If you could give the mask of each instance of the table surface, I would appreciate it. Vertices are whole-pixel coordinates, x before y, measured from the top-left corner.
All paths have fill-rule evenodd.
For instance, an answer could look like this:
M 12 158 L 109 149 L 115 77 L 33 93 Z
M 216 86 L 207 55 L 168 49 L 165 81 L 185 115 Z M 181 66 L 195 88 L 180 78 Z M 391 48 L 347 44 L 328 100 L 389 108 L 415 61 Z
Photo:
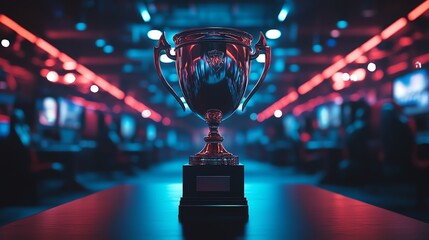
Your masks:
M 429 224 L 383 209 L 328 191 L 309 185 L 284 185 L 246 184 L 246 196 L 249 202 L 249 219 L 245 223 L 226 221 L 202 221 L 190 223 L 180 223 L 178 219 L 178 207 L 182 189 L 181 183 L 169 184 L 123 185 L 93 194 L 11 223 L 0 228 L 0 239 L 58 239 L 62 240 L 75 239 L 188 239 L 335 239 L 429 239 Z

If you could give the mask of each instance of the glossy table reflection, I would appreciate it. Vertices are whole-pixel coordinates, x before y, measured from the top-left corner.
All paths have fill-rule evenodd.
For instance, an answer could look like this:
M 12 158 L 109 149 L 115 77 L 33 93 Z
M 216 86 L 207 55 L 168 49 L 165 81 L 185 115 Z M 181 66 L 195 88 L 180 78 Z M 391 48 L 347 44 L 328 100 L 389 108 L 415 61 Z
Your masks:
M 0 228 L 0 239 L 129 239 L 292 239 L 429 239 L 429 224 L 315 187 L 307 185 L 284 185 L 246 184 L 246 195 L 249 201 L 249 220 L 245 223 L 226 221 L 211 221 L 207 220 L 181 224 L 178 219 L 178 205 L 181 194 L 181 183 L 169 184 L 156 183 L 140 186 L 124 185 L 105 190 L 6 225 Z

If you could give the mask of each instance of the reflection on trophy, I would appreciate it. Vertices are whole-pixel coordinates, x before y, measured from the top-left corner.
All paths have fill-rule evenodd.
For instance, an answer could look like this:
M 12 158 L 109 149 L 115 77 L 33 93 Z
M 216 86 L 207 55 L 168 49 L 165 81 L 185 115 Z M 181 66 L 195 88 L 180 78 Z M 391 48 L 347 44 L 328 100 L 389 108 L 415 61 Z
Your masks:
M 244 31 L 227 28 L 203 28 L 187 30 L 177 34 L 173 38 L 176 45 L 174 55 L 169 52 L 171 48 L 163 34 L 154 50 L 155 67 L 162 82 L 183 108 L 186 107 L 179 96 L 165 79 L 161 71 L 160 56 L 162 50 L 170 58 L 176 61 L 176 67 L 183 96 L 191 111 L 206 122 L 209 127 L 209 133 L 204 139 L 206 143 L 201 151 L 189 157 L 189 164 L 183 165 L 183 195 L 179 207 L 179 218 L 184 219 L 201 216 L 227 216 L 247 218 L 248 214 L 247 200 L 244 196 L 244 165 L 239 163 L 238 156 L 228 152 L 222 145 L 223 138 L 217 130 L 221 122 L 231 116 L 237 109 L 242 101 L 247 88 L 250 68 L 250 60 L 257 58 L 261 53 L 265 54 L 265 65 L 261 76 L 242 104 L 243 109 L 262 83 L 270 66 L 271 54 L 270 47 L 266 45 L 265 35 L 261 34 L 253 52 L 251 47 L 252 35 Z

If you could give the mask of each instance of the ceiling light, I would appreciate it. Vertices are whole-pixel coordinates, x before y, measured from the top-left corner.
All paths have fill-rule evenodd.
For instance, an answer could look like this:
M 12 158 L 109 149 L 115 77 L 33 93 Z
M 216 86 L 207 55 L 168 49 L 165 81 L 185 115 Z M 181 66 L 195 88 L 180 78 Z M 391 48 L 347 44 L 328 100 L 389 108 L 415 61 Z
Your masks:
M 106 41 L 103 39 L 98 39 L 95 41 L 95 45 L 98 47 L 104 47 L 106 45 Z
M 283 22 L 286 18 L 289 12 L 289 8 L 287 6 L 283 6 L 281 10 L 278 15 L 278 21 Z
M 336 25 L 338 25 L 336 26 L 340 29 L 344 29 L 347 28 L 348 24 L 348 22 L 344 20 L 339 20 Z
M 99 87 L 96 85 L 91 85 L 90 90 L 92 93 L 97 93 L 99 91 Z
M 338 38 L 340 35 L 340 31 L 336 29 L 332 29 L 330 33 L 331 37 L 336 38 Z
M 10 41 L 6 39 L 2 39 L 1 41 L 1 45 L 6 48 L 10 46 Z
M 318 53 L 322 52 L 323 51 L 323 47 L 319 44 L 314 44 L 313 47 L 313 52 Z
M 107 54 L 109 54 L 113 52 L 114 50 L 113 46 L 109 45 L 107 45 L 103 47 L 103 51 Z
M 147 118 L 151 116 L 151 111 L 147 109 L 143 110 L 141 114 L 143 118 Z
M 147 35 L 150 39 L 155 40 L 159 40 L 162 34 L 163 33 L 159 30 L 154 29 L 149 31 L 148 31 Z
M 275 109 L 274 115 L 276 118 L 280 118 L 282 115 L 282 111 L 277 109 L 276 111 Z
M 57 82 L 59 77 L 58 73 L 54 71 L 49 71 L 46 76 L 47 80 L 53 82 Z
M 376 70 L 376 64 L 371 62 L 371 63 L 368 64 L 367 69 L 368 71 L 373 72 Z
M 75 26 L 76 30 L 81 31 L 85 31 L 87 28 L 87 24 L 83 22 L 77 22 Z
M 278 39 L 281 35 L 281 31 L 277 29 L 271 29 L 267 31 L 266 34 L 265 34 L 268 39 Z
M 66 73 L 68 74 L 64 75 L 64 82 L 68 84 L 74 83 L 76 79 L 75 75 L 72 73 Z

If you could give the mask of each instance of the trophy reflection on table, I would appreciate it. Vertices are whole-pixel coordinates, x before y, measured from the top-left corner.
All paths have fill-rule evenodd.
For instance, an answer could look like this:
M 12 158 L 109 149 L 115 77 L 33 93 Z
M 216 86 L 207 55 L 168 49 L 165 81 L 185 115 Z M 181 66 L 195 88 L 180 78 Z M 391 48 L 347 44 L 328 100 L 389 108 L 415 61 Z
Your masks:
M 181 220 L 196 217 L 205 217 L 209 216 L 220 217 L 236 217 L 248 219 L 248 208 L 247 201 L 244 195 L 244 165 L 239 163 L 238 156 L 228 152 L 222 145 L 223 138 L 217 130 L 221 122 L 231 116 L 237 109 L 242 102 L 243 109 L 262 83 L 270 66 L 271 56 L 270 47 L 266 45 L 266 40 L 262 32 L 252 52 L 251 42 L 253 38 L 249 33 L 236 29 L 212 27 L 187 30 L 174 35 L 173 39 L 176 46 L 174 55 L 170 52 L 171 48 L 163 34 L 154 50 L 154 56 L 155 66 L 160 79 L 165 86 L 185 111 L 185 106 L 181 99 L 163 76 L 160 63 L 160 55 L 162 51 L 170 58 L 176 61 L 176 68 L 182 93 L 191 111 L 207 122 L 209 129 L 209 134 L 204 139 L 206 143 L 201 151 L 189 157 L 189 163 L 183 166 L 183 194 L 179 207 L 179 216 Z M 250 61 L 257 58 L 261 54 L 265 54 L 265 63 L 261 77 L 246 98 L 242 101 L 247 88 L 250 69 Z

